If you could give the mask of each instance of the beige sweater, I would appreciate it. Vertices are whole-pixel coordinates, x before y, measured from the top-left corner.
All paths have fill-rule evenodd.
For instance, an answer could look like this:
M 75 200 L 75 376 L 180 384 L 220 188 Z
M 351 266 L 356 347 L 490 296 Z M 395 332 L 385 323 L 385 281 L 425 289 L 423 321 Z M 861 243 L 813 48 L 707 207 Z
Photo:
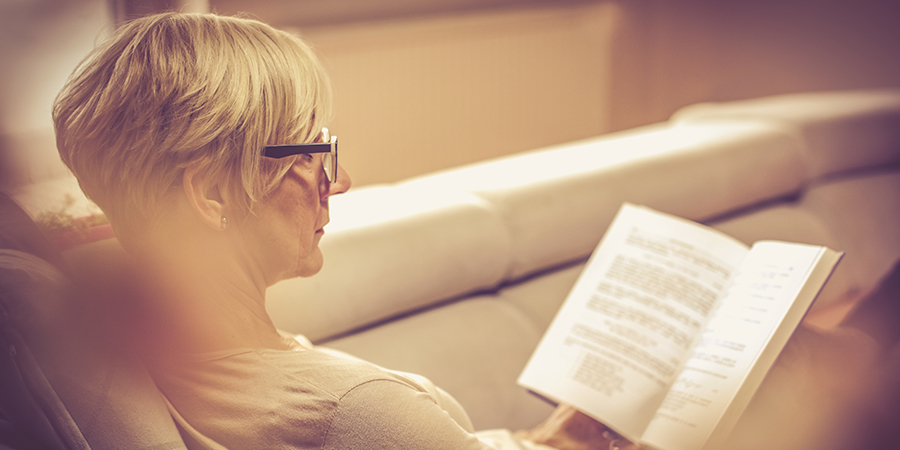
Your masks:
M 511 438 L 508 432 L 490 432 L 479 437 L 474 434 L 468 416 L 453 398 L 422 377 L 389 371 L 372 364 L 323 351 L 297 346 L 295 350 L 242 349 L 203 354 L 173 369 L 154 371 L 154 379 L 168 401 L 169 408 L 190 449 L 446 449 L 450 450 L 535 448 Z

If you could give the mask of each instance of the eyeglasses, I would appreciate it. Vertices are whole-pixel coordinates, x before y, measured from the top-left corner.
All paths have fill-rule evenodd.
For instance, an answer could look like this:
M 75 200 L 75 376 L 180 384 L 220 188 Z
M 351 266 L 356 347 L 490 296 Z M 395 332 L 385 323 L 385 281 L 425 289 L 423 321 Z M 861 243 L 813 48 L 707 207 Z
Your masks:
M 330 183 L 335 183 L 338 169 L 337 154 L 337 136 L 331 136 L 327 128 L 322 128 L 322 142 L 302 144 L 270 145 L 264 147 L 263 156 L 274 158 L 283 158 L 289 156 L 301 154 L 323 153 L 322 160 L 324 170 Z

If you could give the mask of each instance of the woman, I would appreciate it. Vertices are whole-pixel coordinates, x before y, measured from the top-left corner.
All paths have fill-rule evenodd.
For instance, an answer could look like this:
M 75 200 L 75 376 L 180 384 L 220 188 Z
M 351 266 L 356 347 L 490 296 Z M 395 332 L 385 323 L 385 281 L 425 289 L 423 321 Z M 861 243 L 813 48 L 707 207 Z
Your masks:
M 315 349 L 301 338 L 280 335 L 265 311 L 265 288 L 284 278 L 315 275 L 324 263 L 318 245 L 329 219 L 328 198 L 350 189 L 350 177 L 337 162 L 336 144 L 324 127 L 329 114 L 330 91 L 327 77 L 309 47 L 297 38 L 256 21 L 226 17 L 169 13 L 140 19 L 126 25 L 85 60 L 60 93 L 53 112 L 60 155 L 78 179 L 85 193 L 105 211 L 122 244 L 139 262 L 150 302 L 144 320 L 152 335 L 151 370 L 190 448 L 412 448 L 480 449 L 492 447 L 475 435 L 464 411 L 451 397 L 423 379 Z M 568 409 L 562 409 L 531 438 L 563 448 L 590 448 L 609 444 L 600 425 Z M 507 445 L 519 445 L 507 433 Z

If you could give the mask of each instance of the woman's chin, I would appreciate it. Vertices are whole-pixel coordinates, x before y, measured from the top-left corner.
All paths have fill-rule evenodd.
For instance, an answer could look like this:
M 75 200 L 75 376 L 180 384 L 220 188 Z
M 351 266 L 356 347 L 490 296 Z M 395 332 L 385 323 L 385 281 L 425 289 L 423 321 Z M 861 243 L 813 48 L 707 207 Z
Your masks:
M 314 252 L 302 260 L 298 262 L 298 266 L 294 273 L 286 278 L 305 277 L 309 277 L 315 275 L 322 269 L 324 260 L 320 249 L 316 248 Z

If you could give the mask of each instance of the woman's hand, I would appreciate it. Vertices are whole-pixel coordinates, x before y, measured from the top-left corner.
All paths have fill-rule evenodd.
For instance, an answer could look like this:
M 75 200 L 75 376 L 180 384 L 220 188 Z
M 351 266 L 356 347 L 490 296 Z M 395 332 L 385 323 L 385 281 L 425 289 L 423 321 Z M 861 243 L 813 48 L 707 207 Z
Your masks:
M 562 450 L 605 450 L 609 449 L 630 450 L 639 450 L 640 447 L 624 439 L 619 437 L 605 426 L 567 404 L 560 404 L 546 420 L 534 428 L 520 431 L 515 434 L 518 438 Z

